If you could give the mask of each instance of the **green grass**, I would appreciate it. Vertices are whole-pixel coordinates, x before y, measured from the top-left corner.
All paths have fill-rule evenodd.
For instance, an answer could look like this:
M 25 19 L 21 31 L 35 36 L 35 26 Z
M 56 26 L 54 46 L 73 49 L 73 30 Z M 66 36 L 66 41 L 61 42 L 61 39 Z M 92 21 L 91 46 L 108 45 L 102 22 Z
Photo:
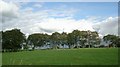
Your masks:
M 2 64 L 2 53 L 0 51 L 0 67 Z
M 65 49 L 49 50 L 43 50 L 27 51 L 17 52 L 7 53 L 3 53 L 2 56 L 3 63 L 1 64 L 6 65 L 117 65 L 118 63 L 118 49 L 116 48 L 83 48 L 79 49 Z

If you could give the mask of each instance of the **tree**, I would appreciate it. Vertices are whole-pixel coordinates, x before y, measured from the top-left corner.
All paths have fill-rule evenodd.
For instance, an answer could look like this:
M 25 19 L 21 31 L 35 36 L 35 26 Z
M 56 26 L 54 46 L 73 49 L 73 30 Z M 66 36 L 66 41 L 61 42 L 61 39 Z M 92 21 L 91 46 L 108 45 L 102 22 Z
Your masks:
M 2 33 L 2 40 L 3 38 L 2 45 L 3 43 L 2 47 L 3 51 L 5 48 L 5 50 L 14 51 L 19 51 L 17 50 L 21 49 L 21 45 L 24 41 L 25 39 L 25 35 L 19 30 L 21 29 L 11 29 L 13 30 L 9 30 Z
M 67 42 L 70 49 L 71 47 L 74 43 L 73 34 L 72 33 L 68 33 L 67 38 Z
M 118 44 L 120 41 L 119 42 L 120 38 L 118 36 L 114 35 L 111 35 L 109 34 L 103 37 L 104 41 L 109 42 L 110 42 L 112 43 L 108 45 L 111 47 L 119 47 L 119 44 Z
M 80 43 L 82 47 L 86 47 L 87 40 L 88 36 L 87 31 L 81 31 Z
M 74 45 L 77 47 L 75 48 L 79 48 L 80 43 L 81 31 L 77 30 L 75 30 L 71 33 L 73 33 Z
M 60 43 L 60 33 L 56 32 L 52 33 L 52 35 L 50 37 L 50 38 L 52 42 L 52 47 L 56 49 Z
M 99 32 L 94 31 L 92 33 L 91 31 L 91 36 L 92 34 L 90 41 L 91 39 L 91 46 L 93 47 L 95 45 L 99 45 L 100 43 L 100 39 L 98 33 Z
M 67 33 L 63 32 L 60 36 L 60 43 L 62 46 L 67 45 Z
M 78 49 L 78 47 L 80 43 L 79 44 L 81 34 L 79 30 L 73 30 L 71 34 L 70 32 L 67 37 L 68 45 L 70 49 L 70 46 L 76 46 Z
M 115 43 L 117 47 L 120 47 L 120 37 L 118 36 Z
M 82 45 L 82 47 L 89 47 L 89 48 L 94 46 L 95 45 L 99 44 L 100 42 L 99 36 L 97 32 L 95 31 L 91 31 L 87 30 L 89 31 L 81 31 L 80 40 L 80 41 Z
M 72 33 L 69 33 L 67 38 L 68 40 L 69 45 L 75 45 L 77 48 L 82 47 L 88 47 L 86 46 L 91 47 L 95 45 L 93 44 L 98 44 L 99 42 L 99 36 L 97 32 L 96 31 L 90 32 L 92 31 L 85 31 L 73 30 Z
M 0 31 L 0 51 L 2 51 L 2 35 L 3 31 Z
M 34 45 L 33 49 L 38 46 L 42 46 L 46 44 L 45 43 L 49 40 L 49 35 L 40 33 L 37 33 L 29 35 L 27 40 L 27 44 L 32 45 Z

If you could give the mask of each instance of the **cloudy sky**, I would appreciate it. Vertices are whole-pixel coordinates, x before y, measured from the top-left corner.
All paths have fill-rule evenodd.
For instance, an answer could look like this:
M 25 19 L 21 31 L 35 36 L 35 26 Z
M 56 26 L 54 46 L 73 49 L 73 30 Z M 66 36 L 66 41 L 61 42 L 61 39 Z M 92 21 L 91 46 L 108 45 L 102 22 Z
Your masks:
M 0 4 L 0 8 L 2 8 L 0 11 L 1 16 L 0 19 L 2 22 L 0 23 L 0 27 L 2 27 L 1 31 L 2 30 L 10 30 L 14 28 L 22 29 L 20 30 L 27 35 L 34 33 L 45 33 L 50 34 L 57 31 L 57 32 L 62 33 L 63 31 L 68 33 L 73 31 L 73 30 L 77 29 L 82 31 L 83 30 L 87 31 L 88 30 L 95 31 L 99 32 L 99 35 L 102 36 L 109 34 L 113 34 L 117 35 L 118 31 L 118 3 L 116 2 L 9 2 L 1 1 Z

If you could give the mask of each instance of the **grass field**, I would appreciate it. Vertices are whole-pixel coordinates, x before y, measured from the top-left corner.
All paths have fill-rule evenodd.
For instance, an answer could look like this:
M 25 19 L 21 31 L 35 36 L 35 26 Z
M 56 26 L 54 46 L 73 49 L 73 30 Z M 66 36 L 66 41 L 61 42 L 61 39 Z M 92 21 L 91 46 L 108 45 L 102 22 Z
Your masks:
M 17 52 L 7 53 L 3 53 L 2 56 L 2 61 L 3 59 L 2 64 L 5 65 L 114 65 L 118 64 L 118 49 L 116 48 L 82 48 L 80 49 L 65 49 L 49 50 L 43 50 L 27 51 Z

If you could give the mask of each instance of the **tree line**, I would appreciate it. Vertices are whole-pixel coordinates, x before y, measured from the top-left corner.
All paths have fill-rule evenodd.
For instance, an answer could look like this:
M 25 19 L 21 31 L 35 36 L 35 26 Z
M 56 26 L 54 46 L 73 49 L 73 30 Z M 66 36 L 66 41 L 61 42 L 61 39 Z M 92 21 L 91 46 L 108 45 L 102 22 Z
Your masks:
M 65 33 L 67 32 L 60 33 L 56 32 L 52 33 L 52 35 L 45 34 L 41 33 L 34 33 L 29 35 L 27 39 L 25 35 L 25 34 L 20 31 L 20 29 L 11 29 L 13 30 L 1 31 L 0 33 L 2 33 L 2 38 L 0 38 L 1 39 L 0 42 L 2 42 L 2 51 L 17 51 L 21 50 L 21 48 L 25 49 L 25 50 L 29 49 L 30 46 L 32 46 L 33 51 L 36 47 L 47 46 L 49 45 L 50 49 L 56 49 L 61 48 L 58 46 L 63 46 L 63 48 L 65 44 L 66 45 L 70 48 L 91 48 L 96 46 L 97 45 L 101 46 L 100 45 L 101 40 L 98 34 L 98 32 L 94 31 L 86 31 L 74 30 L 70 33 Z M 112 42 L 109 45 L 109 47 L 120 47 L 119 42 L 120 44 L 120 37 L 115 35 L 111 35 L 109 34 L 105 36 L 104 35 L 103 40 L 106 42 Z

